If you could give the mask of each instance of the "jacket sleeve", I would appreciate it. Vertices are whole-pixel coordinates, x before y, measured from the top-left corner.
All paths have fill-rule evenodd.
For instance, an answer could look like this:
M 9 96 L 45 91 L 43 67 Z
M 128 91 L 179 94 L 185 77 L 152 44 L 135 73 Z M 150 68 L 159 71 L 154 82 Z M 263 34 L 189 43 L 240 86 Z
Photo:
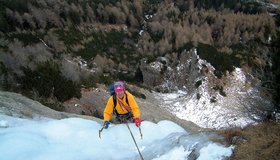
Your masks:
M 140 118 L 140 110 L 136 101 L 133 95 L 127 91 L 127 93 L 129 105 L 133 113 L 134 118 Z
M 104 110 L 103 117 L 104 117 L 104 121 L 109 121 L 111 117 L 111 115 L 113 111 L 114 107 L 113 96 L 111 96 L 108 100 L 107 104 Z

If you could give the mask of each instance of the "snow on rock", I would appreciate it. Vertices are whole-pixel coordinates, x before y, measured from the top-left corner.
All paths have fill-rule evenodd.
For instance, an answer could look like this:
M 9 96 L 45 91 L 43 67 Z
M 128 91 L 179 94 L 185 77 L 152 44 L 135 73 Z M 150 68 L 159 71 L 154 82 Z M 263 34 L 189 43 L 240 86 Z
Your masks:
M 149 65 L 157 71 L 160 72 L 163 66 L 163 64 L 159 62 L 155 61 L 157 62 L 153 62 Z
M 169 94 L 155 93 L 156 98 L 161 102 L 162 102 L 161 106 L 177 116 L 178 117 L 193 122 L 201 127 L 206 128 L 214 128 L 216 129 L 232 127 L 243 127 L 249 124 L 255 123 L 255 121 L 245 112 L 243 107 L 240 103 L 240 99 L 242 99 L 243 94 L 248 94 L 248 92 L 252 92 L 254 88 L 246 86 L 246 78 L 243 72 L 240 68 L 236 68 L 234 72 L 230 75 L 228 81 L 230 81 L 229 85 L 224 88 L 226 92 L 227 96 L 223 96 L 219 94 L 213 96 L 213 94 L 209 92 L 209 82 L 207 77 L 205 77 L 201 84 L 194 93 L 190 94 L 180 92 L 170 93 Z M 255 116 L 256 120 L 259 117 Z

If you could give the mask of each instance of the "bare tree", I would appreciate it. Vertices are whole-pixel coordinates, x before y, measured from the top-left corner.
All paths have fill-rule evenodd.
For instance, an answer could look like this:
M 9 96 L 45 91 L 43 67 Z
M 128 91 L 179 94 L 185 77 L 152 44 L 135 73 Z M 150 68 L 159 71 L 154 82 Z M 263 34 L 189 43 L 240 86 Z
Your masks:
M 121 1 L 119 5 L 122 9 L 126 16 L 128 16 L 132 13 L 130 13 L 129 5 L 130 5 L 132 4 L 128 1 L 122 0 Z
M 39 27 L 45 29 L 45 28 L 47 24 L 47 19 L 44 8 L 43 10 L 39 9 L 38 8 L 33 6 L 32 4 L 28 3 L 28 7 L 30 11 L 30 13 L 35 19 Z
M 36 24 L 33 18 L 33 16 L 28 13 L 24 13 L 23 16 L 23 20 L 27 22 L 32 29 L 35 29 L 36 28 Z
M 62 63 L 61 61 L 62 64 L 61 71 L 64 77 L 65 77 L 70 80 L 74 81 L 78 81 L 76 82 L 80 81 L 81 73 L 81 69 L 76 64 L 72 63 L 71 62 L 66 60 L 67 59 L 63 59 Z
M 201 38 L 201 42 L 207 44 L 211 45 L 212 43 L 213 45 L 212 32 L 211 27 L 207 24 L 209 23 L 203 23 L 199 29 L 200 32 L 199 33 Z
M 100 19 L 99 20 L 104 22 L 108 22 L 109 21 L 109 17 L 107 13 L 105 11 L 105 7 L 100 3 L 99 3 L 96 12 L 97 10 L 97 14 L 98 14 Z
M 52 48 L 54 52 L 58 53 L 65 52 L 67 49 L 63 41 L 59 41 L 58 37 L 54 34 L 52 30 L 49 30 L 45 36 L 44 35 L 44 40 L 48 48 L 49 47 L 51 50 Z
M 143 0 L 133 0 L 134 6 L 136 10 L 137 15 L 141 17 L 142 17 L 143 13 Z
M 48 4 L 44 1 L 46 0 L 38 0 L 36 1 L 41 7 L 46 8 L 48 7 Z
M 156 47 L 158 50 L 159 55 L 163 56 L 165 54 L 169 52 L 172 48 L 172 44 L 170 43 L 169 43 L 168 39 L 164 38 L 162 39 L 157 43 Z
M 190 41 L 191 41 L 191 40 L 193 33 L 192 34 L 191 29 L 189 25 L 180 24 L 180 23 L 176 25 L 175 24 L 174 28 L 173 28 L 176 39 L 175 40 L 175 48 L 177 49 L 184 45 L 186 43 Z
M 96 18 L 93 10 L 89 5 L 87 2 L 86 7 L 86 15 L 89 21 L 89 22 L 93 22 L 95 19 Z
M 16 11 L 15 10 L 14 16 L 16 20 L 17 20 L 21 27 L 22 27 L 22 25 L 24 21 L 21 15 Z
M 128 16 L 129 22 L 132 28 L 136 28 L 140 25 L 139 24 L 136 18 L 135 18 L 133 14 L 131 14 Z
M 116 23 L 124 23 L 126 19 L 126 17 L 124 13 L 118 8 L 114 6 L 105 6 L 105 10 L 108 14 L 108 15 L 116 17 L 114 19 Z
M 62 21 L 61 23 L 60 18 L 56 13 L 49 9 L 45 9 L 45 13 L 47 18 L 47 21 L 51 24 L 57 27 L 62 28 L 63 26 Z
M 138 42 L 138 47 L 139 53 L 141 53 L 145 55 L 154 55 L 155 46 L 152 40 L 151 39 L 150 35 L 146 32 L 143 32 L 141 38 Z

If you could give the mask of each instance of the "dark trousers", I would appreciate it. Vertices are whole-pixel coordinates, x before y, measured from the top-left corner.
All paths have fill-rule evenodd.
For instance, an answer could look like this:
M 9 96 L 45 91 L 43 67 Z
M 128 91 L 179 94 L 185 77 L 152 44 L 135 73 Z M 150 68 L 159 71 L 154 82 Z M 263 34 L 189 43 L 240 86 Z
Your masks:
M 117 123 L 122 123 L 133 122 L 133 114 L 130 112 L 126 114 L 118 114 L 116 115 L 116 119 Z

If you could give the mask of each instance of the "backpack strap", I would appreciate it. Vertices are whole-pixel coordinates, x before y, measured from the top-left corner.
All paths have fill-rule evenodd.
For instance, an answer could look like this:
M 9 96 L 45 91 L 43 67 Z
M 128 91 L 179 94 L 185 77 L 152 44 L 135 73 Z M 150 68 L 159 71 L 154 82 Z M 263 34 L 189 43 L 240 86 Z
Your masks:
M 119 115 L 116 109 L 117 100 L 116 99 L 116 94 L 111 95 L 113 96 L 112 99 L 113 97 L 114 108 L 113 109 L 113 113 L 118 116 Z
M 116 99 L 116 94 L 111 95 L 113 96 L 114 110 L 116 106 L 117 101 L 116 103 L 116 101 L 117 97 Z

